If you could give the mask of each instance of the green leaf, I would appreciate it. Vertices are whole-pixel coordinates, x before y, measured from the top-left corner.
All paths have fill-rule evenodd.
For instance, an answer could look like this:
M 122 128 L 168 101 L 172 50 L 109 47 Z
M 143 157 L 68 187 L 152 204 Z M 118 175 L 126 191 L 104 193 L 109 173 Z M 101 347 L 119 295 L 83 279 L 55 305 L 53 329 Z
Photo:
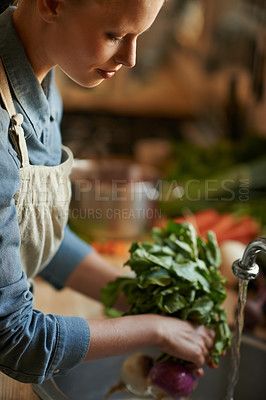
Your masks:
M 173 242 L 177 247 L 179 249 L 194 260 L 196 260 L 198 256 L 197 239 L 196 232 L 192 224 L 185 222 L 180 224 L 170 221 L 168 225 L 167 230 L 169 233 L 169 240 Z
M 122 316 L 123 314 L 122 312 L 114 308 L 107 308 L 109 307 L 105 308 L 105 313 L 108 318 L 117 318 Z
M 120 277 L 122 278 L 117 278 L 115 281 L 109 282 L 107 286 L 102 288 L 101 291 L 101 300 L 103 304 L 107 307 L 112 307 L 116 300 L 120 292 L 124 291 L 125 287 L 128 286 L 135 286 L 137 282 L 137 280 L 132 278 L 128 278 Z
M 164 240 L 164 233 L 163 229 L 157 228 L 156 227 L 152 229 L 152 237 L 155 243 L 159 245 L 163 246 Z
M 129 265 L 137 274 L 141 274 L 144 270 L 150 270 L 155 266 L 160 266 L 165 268 L 168 269 L 171 267 L 172 263 L 173 257 L 169 255 L 158 255 L 158 256 L 151 254 L 141 246 L 139 245 L 131 255 L 130 259 L 125 263 L 125 265 Z
M 130 249 L 129 250 L 130 253 L 132 253 L 139 248 L 140 248 L 140 244 L 137 242 L 133 242 L 131 245 Z
M 162 246 L 148 242 L 144 242 L 142 245 L 142 246 L 145 250 L 151 254 L 156 255 L 169 255 L 173 257 L 175 256 L 175 252 L 172 250 L 167 246 Z
M 178 311 L 187 306 L 187 302 L 185 298 L 182 296 L 174 293 L 166 295 L 163 299 L 163 311 L 168 312 L 166 313 L 172 314 Z
M 193 254 L 193 250 L 188 243 L 187 243 L 183 241 L 179 240 L 175 234 L 172 234 L 168 237 L 170 238 L 166 241 L 167 243 L 172 242 L 173 245 L 172 248 L 175 248 L 176 252 L 179 251 L 180 251 L 184 254 L 190 258 L 194 259 Z
M 176 275 L 177 277 L 185 279 L 186 281 L 190 282 L 195 289 L 202 289 L 206 292 L 210 292 L 209 282 L 204 278 L 204 276 L 197 271 L 197 264 L 192 261 L 186 260 L 181 264 L 174 262 L 173 261 L 173 265 L 171 269 Z
M 209 258 L 211 262 L 211 264 L 215 266 L 217 269 L 221 264 L 221 255 L 214 232 L 210 231 L 207 234 L 207 247 L 209 251 Z
M 210 296 L 214 302 L 218 304 L 222 304 L 226 297 L 226 292 L 222 283 L 218 281 L 217 281 L 213 283 L 212 282 L 210 292 Z
M 203 296 L 195 300 L 192 304 L 188 313 L 188 316 L 192 318 L 193 319 L 197 318 L 195 319 L 200 323 L 202 323 L 207 324 L 210 320 L 210 313 L 214 305 L 213 301 L 207 296 Z
M 231 332 L 229 327 L 227 323 L 222 321 L 223 322 L 218 323 L 215 328 L 216 332 L 214 346 L 212 354 L 216 356 L 218 356 L 222 355 L 222 352 L 229 347 L 230 347 L 231 343 Z
M 138 286 L 143 289 L 146 288 L 150 285 L 156 285 L 164 287 L 170 284 L 171 282 L 171 277 L 167 271 L 167 270 L 160 268 L 156 267 L 151 271 L 146 271 L 142 273 L 139 277 L 138 282 Z

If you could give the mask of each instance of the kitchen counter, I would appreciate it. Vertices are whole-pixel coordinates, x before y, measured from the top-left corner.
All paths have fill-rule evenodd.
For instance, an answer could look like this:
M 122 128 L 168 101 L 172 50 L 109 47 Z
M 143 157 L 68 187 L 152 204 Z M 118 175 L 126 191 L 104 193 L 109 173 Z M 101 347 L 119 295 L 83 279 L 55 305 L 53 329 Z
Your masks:
M 36 285 L 35 294 L 36 292 L 35 304 L 35 308 L 47 313 L 59 314 L 69 316 L 73 315 L 83 317 L 87 319 L 91 318 L 96 319 L 104 318 L 103 306 L 98 302 L 88 298 L 75 292 L 70 289 L 64 289 L 61 291 L 56 291 L 44 281 L 39 278 L 35 279 Z M 30 384 L 23 384 L 11 379 L 3 374 L 0 374 L 0 400 L 38 400 L 39 398 L 33 391 Z M 235 290 L 229 289 L 227 291 L 227 298 L 224 305 L 228 313 L 228 320 L 231 325 L 235 322 L 234 312 L 237 301 L 237 294 Z M 127 258 L 127 254 L 125 257 L 120 257 L 110 256 L 108 258 L 113 264 L 119 268 Z M 265 327 L 258 327 L 255 332 L 256 335 L 266 340 L 266 331 Z

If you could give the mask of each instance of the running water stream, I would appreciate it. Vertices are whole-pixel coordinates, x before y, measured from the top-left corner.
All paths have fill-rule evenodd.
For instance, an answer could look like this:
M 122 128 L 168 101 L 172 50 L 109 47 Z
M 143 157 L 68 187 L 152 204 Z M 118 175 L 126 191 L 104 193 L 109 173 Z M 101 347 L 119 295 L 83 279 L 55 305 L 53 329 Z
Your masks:
M 240 347 L 243 328 L 244 320 L 244 309 L 246 301 L 247 294 L 248 280 L 239 279 L 239 291 L 237 311 L 236 319 L 236 323 L 234 333 L 232 340 L 231 353 L 231 367 L 229 380 L 227 394 L 225 400 L 233 400 L 234 389 L 236 384 L 238 380 L 239 373 L 240 355 Z

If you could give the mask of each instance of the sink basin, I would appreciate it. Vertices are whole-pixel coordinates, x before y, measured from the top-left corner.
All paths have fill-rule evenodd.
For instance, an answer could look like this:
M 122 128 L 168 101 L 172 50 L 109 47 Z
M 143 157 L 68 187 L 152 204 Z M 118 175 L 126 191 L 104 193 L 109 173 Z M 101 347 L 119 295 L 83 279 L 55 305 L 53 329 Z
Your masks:
M 71 370 L 65 375 L 61 375 L 53 379 L 48 380 L 41 385 L 32 385 L 35 391 L 42 400 L 103 400 L 110 388 L 118 383 L 120 376 L 120 371 L 123 360 L 126 356 L 116 357 L 85 363 Z M 235 389 L 234 400 L 266 400 L 266 342 L 250 336 L 245 335 L 242 340 L 241 349 L 240 374 L 238 383 Z M 199 379 L 199 383 L 196 389 L 190 397 L 191 400 L 225 400 L 226 391 L 231 359 L 229 350 L 227 355 L 221 359 L 219 368 L 216 371 L 206 367 L 204 377 Z M 148 397 L 142 398 L 121 391 L 113 394 L 109 399 L 112 400 L 140 400 L 151 399 Z M 145 354 L 152 353 L 153 349 L 146 349 Z

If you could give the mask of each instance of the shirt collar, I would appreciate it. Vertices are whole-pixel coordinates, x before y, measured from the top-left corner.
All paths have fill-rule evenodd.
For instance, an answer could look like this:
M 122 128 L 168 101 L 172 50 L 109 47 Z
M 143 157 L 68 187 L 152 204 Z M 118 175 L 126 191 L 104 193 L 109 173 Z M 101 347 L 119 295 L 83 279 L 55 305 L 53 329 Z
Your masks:
M 31 123 L 38 137 L 45 124 L 46 125 L 49 123 L 50 117 L 55 118 L 54 112 L 52 104 L 49 100 L 50 87 L 52 83 L 54 74 L 51 70 L 45 78 L 47 90 L 47 98 L 35 74 L 25 53 L 24 49 L 13 24 L 12 15 L 16 7 L 9 7 L 5 12 L 0 15 L 0 53 L 6 72 L 10 84 L 17 100 L 20 104 Z

